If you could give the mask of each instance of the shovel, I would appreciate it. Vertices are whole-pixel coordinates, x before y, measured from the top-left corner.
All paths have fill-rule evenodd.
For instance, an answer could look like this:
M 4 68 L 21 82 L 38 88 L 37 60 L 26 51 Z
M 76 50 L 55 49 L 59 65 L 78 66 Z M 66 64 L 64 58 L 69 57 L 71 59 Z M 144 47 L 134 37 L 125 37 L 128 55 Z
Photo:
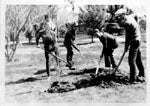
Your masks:
M 124 51 L 118 64 L 117 67 L 114 68 L 110 74 L 115 74 L 115 73 L 119 67 L 124 57 L 126 52 Z
M 67 62 L 61 58 L 50 52 L 41 47 L 38 48 L 42 48 L 40 49 L 44 50 L 50 54 L 54 57 L 62 61 L 63 61 L 63 62 L 68 64 L 68 62 Z M 61 75 L 61 73 L 66 74 L 62 72 L 62 69 L 60 72 Z M 60 69 L 60 66 L 59 67 Z
M 98 73 L 98 69 L 99 71 L 100 64 L 102 60 L 102 58 L 101 56 L 98 62 L 98 63 L 95 74 L 97 75 Z
M 82 52 L 78 51 L 82 59 L 83 59 L 87 66 L 88 66 L 88 63 L 85 58 L 81 53 Z
M 45 48 L 38 47 L 41 48 L 43 50 L 44 50 L 50 54 L 54 57 L 62 61 L 67 64 L 69 63 L 67 62 L 63 59 L 50 52 L 44 49 Z
M 77 51 L 80 55 L 81 57 L 84 61 L 85 62 L 86 62 L 87 67 L 88 65 L 88 63 L 78 48 L 73 44 L 72 45 Z

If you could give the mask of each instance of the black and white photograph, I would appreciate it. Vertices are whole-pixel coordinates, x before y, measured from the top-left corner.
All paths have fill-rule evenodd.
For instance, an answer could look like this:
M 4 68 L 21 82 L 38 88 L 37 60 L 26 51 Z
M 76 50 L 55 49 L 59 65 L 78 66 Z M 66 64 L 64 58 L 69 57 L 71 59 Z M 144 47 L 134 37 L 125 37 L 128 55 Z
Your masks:
M 10 0 L 13 3 L 6 2 L 3 0 L 1 2 L 1 33 L 0 35 L 1 59 L 2 75 L 0 83 L 2 88 L 0 93 L 2 93 L 1 98 L 1 103 L 7 103 L 11 106 L 11 103 L 19 103 L 20 105 L 26 103 L 35 103 L 35 105 L 39 103 L 45 103 L 49 104 L 58 103 L 80 103 L 90 103 L 94 105 L 94 103 L 132 103 L 137 103 L 147 104 L 148 100 L 148 82 L 147 78 L 149 77 L 148 72 L 147 50 L 148 46 L 147 33 L 147 19 L 148 17 L 145 3 L 139 3 L 143 0 L 137 0 L 138 2 L 134 4 L 134 2 L 114 4 L 97 2 L 95 3 L 88 3 L 83 0 L 65 0 L 61 3 L 56 3 L 56 1 L 49 0 L 38 3 L 27 3 L 19 1 L 14 3 Z

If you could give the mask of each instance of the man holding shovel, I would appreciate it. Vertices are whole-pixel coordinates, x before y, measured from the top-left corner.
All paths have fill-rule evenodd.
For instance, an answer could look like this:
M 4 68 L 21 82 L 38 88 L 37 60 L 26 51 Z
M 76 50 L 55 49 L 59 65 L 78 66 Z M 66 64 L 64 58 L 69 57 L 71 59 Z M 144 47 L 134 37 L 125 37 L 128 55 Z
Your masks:
M 60 66 L 59 61 L 57 57 L 59 55 L 58 52 L 57 40 L 55 32 L 55 29 L 52 29 L 48 23 L 49 23 L 49 17 L 48 15 L 44 15 L 44 20 L 41 24 L 40 22 L 40 25 L 34 28 L 35 32 L 36 40 L 36 44 L 38 48 L 41 48 L 40 45 L 39 44 L 39 39 L 42 38 L 43 40 L 44 48 L 42 48 L 44 50 L 45 51 L 46 65 L 46 71 L 48 76 L 50 75 L 50 71 L 49 73 L 50 69 L 49 54 L 55 55 L 54 56 L 56 61 L 60 71 Z
M 99 64 L 100 66 L 100 61 L 101 61 L 103 56 L 104 56 L 105 62 L 105 67 L 109 67 L 110 69 L 110 67 L 115 68 L 116 66 L 116 64 L 113 56 L 114 48 L 115 50 L 118 46 L 118 43 L 115 38 L 115 37 L 110 34 L 106 32 L 101 33 L 103 32 L 101 32 L 97 29 L 95 29 L 95 34 L 100 40 L 103 46 L 102 53 L 101 52 Z M 98 70 L 97 68 L 96 73 L 97 75 Z
M 72 59 L 73 55 L 73 48 L 75 48 L 79 53 L 80 51 L 77 47 L 75 43 L 75 36 L 76 38 L 75 29 L 75 25 L 76 27 L 75 23 L 71 24 L 66 24 L 67 30 L 66 35 L 65 33 L 64 44 L 67 50 L 67 54 L 66 59 L 68 63 L 67 65 L 66 63 L 66 67 L 70 67 L 68 68 L 72 69 L 73 63 Z
M 125 42 L 125 47 L 124 51 L 127 52 L 129 49 L 129 54 L 128 61 L 130 68 L 130 82 L 133 83 L 137 81 L 142 81 L 143 83 L 145 75 L 144 71 L 144 67 L 142 63 L 141 57 L 140 46 L 141 37 L 140 30 L 138 24 L 132 15 L 126 15 L 126 11 L 125 9 L 121 9 L 119 10 L 115 13 L 116 17 L 117 20 L 120 25 L 124 27 L 126 33 Z M 139 70 L 139 72 L 138 76 L 136 76 L 136 65 Z

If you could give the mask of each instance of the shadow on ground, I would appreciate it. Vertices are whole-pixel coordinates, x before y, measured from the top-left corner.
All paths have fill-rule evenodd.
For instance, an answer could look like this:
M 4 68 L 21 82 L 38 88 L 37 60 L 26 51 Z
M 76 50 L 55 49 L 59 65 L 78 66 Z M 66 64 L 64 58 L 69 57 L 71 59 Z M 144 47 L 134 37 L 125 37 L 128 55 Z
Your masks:
M 96 68 L 92 68 L 90 69 L 84 69 L 77 72 L 71 72 L 67 74 L 69 75 L 80 75 L 88 73 L 93 73 L 94 75 Z M 99 69 L 99 72 L 103 71 L 101 70 L 103 69 Z
M 36 75 L 46 73 L 47 73 L 45 69 L 41 69 L 43 70 L 39 70 L 33 74 Z M 56 69 L 55 68 L 51 68 L 50 71 L 56 71 Z
M 125 75 L 119 72 L 118 71 L 115 75 L 105 74 L 105 72 L 106 70 L 108 74 L 108 71 L 112 71 L 111 70 L 105 69 L 99 69 L 99 74 L 97 75 L 94 74 L 96 69 L 97 68 L 90 68 L 92 69 L 87 69 L 81 70 L 78 72 L 72 72 L 68 73 L 68 76 L 73 76 L 73 75 L 77 76 L 81 76 L 82 77 L 77 80 L 72 81 L 74 82 L 68 81 L 55 81 L 51 84 L 49 89 L 47 90 L 46 91 L 46 92 L 51 93 L 59 93 L 68 92 L 74 90 L 80 89 L 82 88 L 86 88 L 92 86 L 97 86 L 101 88 L 109 88 L 118 86 L 123 85 L 127 85 L 129 84 L 128 79 L 129 78 Z M 83 75 L 86 75 L 86 77 L 83 77 Z M 65 75 L 64 77 L 66 77 Z
M 5 84 L 5 85 L 18 84 L 28 82 L 33 82 L 38 80 L 42 80 L 41 79 L 33 77 L 29 77 L 27 78 L 21 79 L 17 81 L 13 81 L 6 83 Z
M 44 69 L 40 70 L 38 70 L 38 71 L 34 73 L 34 75 L 45 74 L 46 74 L 45 76 L 35 77 L 31 77 L 20 79 L 16 81 L 13 81 L 5 83 L 5 85 L 17 84 L 29 82 L 35 82 L 33 81 L 43 80 L 43 78 L 47 78 L 47 75 L 46 70 Z M 51 68 L 51 71 L 56 71 L 56 69 L 55 68 Z

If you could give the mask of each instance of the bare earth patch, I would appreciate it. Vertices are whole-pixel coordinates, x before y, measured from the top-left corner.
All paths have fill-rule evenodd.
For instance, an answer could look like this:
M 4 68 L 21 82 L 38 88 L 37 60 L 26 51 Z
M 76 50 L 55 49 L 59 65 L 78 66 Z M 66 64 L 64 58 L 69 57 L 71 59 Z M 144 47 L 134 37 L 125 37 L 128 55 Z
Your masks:
M 102 47 L 98 40 L 95 40 L 95 43 L 87 43 L 91 40 L 87 40 L 83 41 L 77 41 L 80 42 L 84 42 L 78 45 L 86 59 L 88 64 L 81 58 L 78 52 L 74 51 L 74 57 L 73 59 L 75 64 L 76 70 L 69 70 L 66 66 L 65 68 L 65 63 L 61 62 L 62 69 L 65 75 L 58 76 L 58 71 L 55 63 L 51 64 L 51 75 L 49 79 L 47 76 L 45 70 L 45 61 L 44 52 L 33 45 L 23 45 L 23 47 L 18 48 L 13 62 L 9 63 L 6 63 L 5 80 L 5 98 L 6 102 L 22 102 L 37 102 L 35 103 L 42 102 L 51 103 L 55 102 L 59 103 L 66 102 L 95 102 L 104 103 L 117 102 L 121 103 L 136 102 L 146 102 L 146 83 L 131 84 L 128 82 L 129 78 L 129 67 L 127 62 L 127 58 L 128 54 L 127 53 L 121 65 L 115 75 L 108 75 L 103 73 L 111 71 L 104 68 L 104 62 L 103 60 L 98 75 L 94 75 L 96 68 L 98 59 L 101 52 Z M 113 53 L 117 63 L 119 61 L 120 57 L 123 53 L 124 43 L 121 42 L 119 48 Z M 146 65 L 146 49 L 145 42 L 142 42 L 141 48 L 142 54 L 142 59 L 145 67 Z M 60 46 L 60 57 L 64 59 L 66 58 L 66 50 L 64 46 Z

